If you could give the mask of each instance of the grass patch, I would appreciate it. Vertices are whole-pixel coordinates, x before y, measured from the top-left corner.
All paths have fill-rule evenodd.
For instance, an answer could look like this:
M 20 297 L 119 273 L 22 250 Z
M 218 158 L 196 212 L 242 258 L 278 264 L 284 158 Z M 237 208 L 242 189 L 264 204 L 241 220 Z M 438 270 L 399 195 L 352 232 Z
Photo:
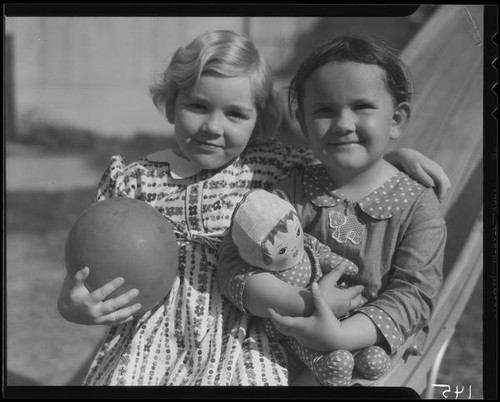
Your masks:
M 104 136 L 97 132 L 90 130 L 84 129 L 53 123 L 45 123 L 31 126 L 25 129 L 23 133 L 17 137 L 17 143 L 29 146 L 34 146 L 39 151 L 45 154 L 61 155 L 80 154 L 88 155 L 91 160 L 99 164 L 106 163 L 111 155 L 118 154 L 124 156 L 128 160 L 132 160 L 149 153 L 157 151 L 167 147 L 168 134 L 162 135 L 144 132 L 139 132 L 131 137 L 115 137 Z

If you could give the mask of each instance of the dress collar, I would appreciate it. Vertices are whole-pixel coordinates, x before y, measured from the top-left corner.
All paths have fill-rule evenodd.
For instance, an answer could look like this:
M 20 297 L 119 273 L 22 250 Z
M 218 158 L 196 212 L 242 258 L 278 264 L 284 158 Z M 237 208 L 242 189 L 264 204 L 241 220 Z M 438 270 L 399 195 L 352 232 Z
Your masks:
M 147 155 L 146 159 L 151 162 L 168 163 L 170 170 L 170 175 L 175 179 L 184 179 L 193 176 L 198 173 L 202 170 L 202 168 L 194 164 L 189 160 L 181 156 L 169 149 L 164 150 L 160 151 Z
M 365 197 L 357 202 L 350 202 L 340 191 L 336 190 L 336 186 L 327 174 L 323 164 L 308 165 L 305 169 L 303 181 L 305 194 L 310 201 L 315 205 L 319 207 L 333 207 L 339 204 L 351 206 L 357 205 L 366 214 L 375 219 L 381 220 L 388 219 L 398 213 L 402 212 L 407 206 L 411 205 L 413 201 L 420 193 L 425 188 L 401 171 L 396 174 L 389 179 L 381 186 Z

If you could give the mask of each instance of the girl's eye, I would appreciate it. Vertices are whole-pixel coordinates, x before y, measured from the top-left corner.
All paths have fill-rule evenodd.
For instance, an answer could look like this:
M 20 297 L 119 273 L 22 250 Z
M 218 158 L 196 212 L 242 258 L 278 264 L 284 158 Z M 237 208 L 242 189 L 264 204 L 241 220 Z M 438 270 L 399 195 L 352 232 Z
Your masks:
M 286 246 L 285 248 L 281 248 L 278 253 L 278 255 L 281 255 L 285 253 L 286 251 Z
M 375 109 L 375 106 L 371 104 L 367 103 L 361 103 L 359 104 L 355 104 L 353 108 L 355 110 L 360 110 Z
M 195 111 L 198 112 L 202 112 L 206 110 L 206 106 L 201 103 L 191 103 L 187 105 L 190 109 Z
M 314 110 L 313 114 L 316 115 L 323 115 L 331 113 L 332 111 L 331 109 L 327 107 L 322 107 L 324 108 L 319 108 L 315 110 Z
M 301 233 L 301 229 L 299 227 L 296 234 L 296 237 L 299 237 Z
M 248 118 L 246 115 L 240 112 L 236 111 L 229 111 L 227 114 L 229 118 L 236 120 L 247 120 Z

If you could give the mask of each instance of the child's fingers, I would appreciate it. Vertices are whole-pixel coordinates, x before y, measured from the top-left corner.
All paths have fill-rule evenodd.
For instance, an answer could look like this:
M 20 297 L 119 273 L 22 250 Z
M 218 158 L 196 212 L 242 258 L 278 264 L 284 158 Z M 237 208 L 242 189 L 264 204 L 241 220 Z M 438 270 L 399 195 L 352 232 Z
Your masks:
M 277 330 L 281 333 L 288 336 L 292 336 L 294 326 L 294 322 L 293 317 L 288 317 L 282 316 L 273 309 L 268 309 L 269 313 L 270 319 Z
M 110 294 L 123 285 L 125 281 L 123 277 L 118 277 L 107 283 L 101 287 L 92 292 L 91 295 L 92 299 L 96 302 L 98 302 L 102 301 L 107 298 Z
M 434 190 L 440 201 L 443 201 L 451 186 L 451 182 L 441 166 L 435 163 L 425 165 L 425 168 L 420 165 L 417 166 L 417 175 L 418 181 L 421 181 L 425 186 L 430 188 L 434 187 Z
M 323 297 L 319 288 L 319 286 L 317 282 L 313 282 L 311 285 L 311 289 L 313 301 L 316 308 L 317 313 L 320 315 L 324 315 L 326 314 L 330 315 L 334 314 L 332 313 L 330 308 Z
M 141 309 L 142 305 L 138 303 L 137 304 L 117 310 L 109 314 L 100 317 L 96 319 L 95 324 L 119 324 L 130 321 L 134 318 L 132 315 Z
M 362 306 L 363 304 L 363 298 L 361 294 L 361 293 L 355 297 L 350 300 L 349 310 L 352 310 Z
M 322 281 L 326 281 L 330 282 L 334 287 L 343 274 L 347 266 L 347 261 L 344 260 L 340 263 L 326 275 L 322 278 Z
M 84 281 L 88 278 L 90 271 L 88 267 L 84 267 L 84 268 L 76 272 L 73 278 L 75 282 L 75 285 L 83 285 Z
M 344 295 L 349 298 L 352 299 L 357 298 L 355 297 L 361 296 L 362 291 L 364 290 L 364 286 L 362 285 L 355 285 L 357 286 L 352 286 L 344 290 Z
M 433 188 L 435 184 L 434 181 L 430 175 L 423 169 L 421 165 L 417 165 L 415 169 L 415 177 L 420 183 L 429 188 Z
M 135 298 L 136 298 L 139 293 L 138 289 L 132 289 L 127 292 L 123 294 L 108 300 L 103 301 L 101 307 L 101 311 L 105 314 L 111 313 L 125 306 L 131 302 Z
M 451 183 L 449 180 L 448 176 L 443 172 L 443 176 L 436 182 L 438 183 L 435 189 L 437 195 L 439 200 L 442 202 L 447 194 L 451 187 Z

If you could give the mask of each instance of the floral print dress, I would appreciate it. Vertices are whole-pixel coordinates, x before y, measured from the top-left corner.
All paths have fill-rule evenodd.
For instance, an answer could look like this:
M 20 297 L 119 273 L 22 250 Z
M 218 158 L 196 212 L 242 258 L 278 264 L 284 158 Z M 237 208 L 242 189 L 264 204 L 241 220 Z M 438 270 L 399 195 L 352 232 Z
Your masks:
M 145 157 L 127 165 L 121 156 L 112 157 L 99 185 L 96 202 L 111 197 L 129 197 L 146 201 L 164 215 L 174 226 L 180 249 L 178 274 L 170 292 L 158 306 L 133 321 L 111 327 L 100 348 L 84 381 L 84 385 L 288 385 L 287 359 L 283 346 L 267 337 L 261 320 L 242 313 L 220 293 L 216 278 L 218 247 L 225 232 L 230 226 L 232 211 L 248 190 L 255 188 L 267 188 L 286 175 L 293 165 L 303 165 L 312 161 L 312 154 L 303 150 L 285 147 L 275 141 L 250 146 L 230 165 L 215 171 L 202 170 L 186 177 L 177 177 L 172 170 L 175 161 L 159 161 Z

